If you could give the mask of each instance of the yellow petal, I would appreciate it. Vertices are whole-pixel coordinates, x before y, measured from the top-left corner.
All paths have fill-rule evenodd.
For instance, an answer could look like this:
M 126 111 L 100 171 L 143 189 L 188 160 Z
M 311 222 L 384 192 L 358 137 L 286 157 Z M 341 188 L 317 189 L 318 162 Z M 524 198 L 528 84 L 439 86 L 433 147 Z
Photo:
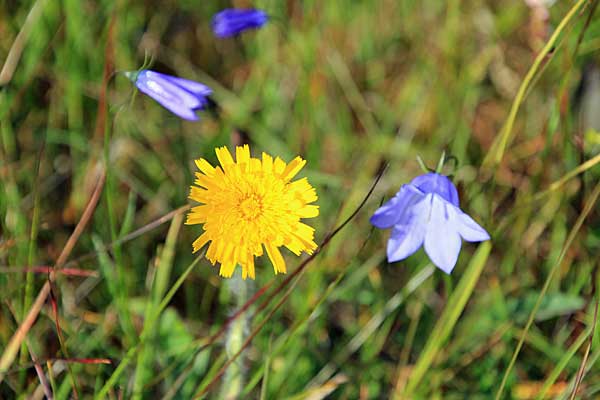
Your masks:
M 189 213 L 188 212 L 185 224 L 187 225 L 200 224 L 206 222 L 207 212 L 207 207 L 205 206 L 196 206 L 198 207 L 193 207 Z
M 256 158 L 251 158 L 250 161 L 250 169 L 248 169 L 252 172 L 260 171 L 262 166 L 260 160 Z
M 193 251 L 194 253 L 201 249 L 210 239 L 210 238 L 207 232 L 205 232 L 193 242 Z
M 217 180 L 212 176 L 210 176 L 204 175 L 200 173 L 196 173 L 196 178 L 194 182 L 195 185 L 211 190 L 217 190 L 219 189 L 218 180 Z
M 273 158 L 269 155 L 263 152 L 262 155 L 262 163 L 263 171 L 266 173 L 271 173 L 273 169 Z
M 307 162 L 300 157 L 297 157 L 289 163 L 283 172 L 281 176 L 281 177 L 285 182 L 289 181 L 303 168 L 306 163 Z
M 236 146 L 236 162 L 239 164 L 248 164 L 250 159 L 250 153 L 249 146 L 246 144 L 242 146 Z
M 286 273 L 286 265 L 284 260 L 278 248 L 270 243 L 265 243 L 265 247 L 267 252 L 267 254 L 271 261 L 274 267 L 274 270 L 276 274 L 280 272 L 282 273 Z
M 205 203 L 205 204 L 210 201 L 211 197 L 211 193 L 207 190 L 194 186 L 192 186 L 190 191 L 189 198 L 196 201 L 200 203 Z
M 286 164 L 281 158 L 277 157 L 274 161 L 273 170 L 275 173 L 275 174 L 280 176 L 282 174 L 286 167 Z
M 255 272 L 254 257 L 250 255 L 248 258 L 246 266 L 248 274 L 249 277 L 254 280 L 255 278 Z
M 213 172 L 214 174 L 214 167 L 204 159 L 202 158 L 200 159 L 195 160 L 195 163 L 199 170 L 205 174 L 206 175 L 212 175 Z
M 224 171 L 227 172 L 230 165 L 234 163 L 233 159 L 227 147 L 220 147 L 215 150 L 218 159 Z
M 307 205 L 302 208 L 297 213 L 300 218 L 313 218 L 319 215 L 319 207 L 315 205 Z
M 222 263 L 220 269 L 219 274 L 224 277 L 230 278 L 232 276 L 235 269 L 236 264 L 231 262 L 227 262 L 229 263 Z

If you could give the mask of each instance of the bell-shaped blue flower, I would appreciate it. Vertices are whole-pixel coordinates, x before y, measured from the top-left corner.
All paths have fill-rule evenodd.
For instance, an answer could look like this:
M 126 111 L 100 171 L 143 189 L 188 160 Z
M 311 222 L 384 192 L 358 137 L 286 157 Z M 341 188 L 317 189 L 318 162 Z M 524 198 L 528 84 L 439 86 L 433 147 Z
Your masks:
M 212 28 L 215 35 L 221 38 L 234 36 L 246 30 L 260 28 L 268 21 L 269 17 L 264 11 L 256 9 L 226 9 L 213 16 L 212 21 Z
M 370 220 L 372 225 L 382 229 L 393 228 L 387 247 L 387 257 L 389 262 L 394 262 L 402 260 L 413 254 L 422 246 L 433 263 L 445 272 L 449 274 L 455 266 L 461 247 L 461 238 L 469 242 L 477 242 L 490 240 L 489 234 L 469 216 L 460 210 L 458 194 L 455 186 L 446 176 L 435 173 L 427 173 L 414 179 L 408 184 L 402 185 L 398 193 L 375 212 Z
M 125 75 L 134 82 L 137 88 L 142 92 L 151 97 L 171 112 L 184 119 L 194 121 L 199 119 L 195 112 L 205 107 L 208 104 L 207 97 L 213 92 L 208 86 L 194 81 L 168 75 L 149 70 L 144 70 L 137 72 L 126 72 Z

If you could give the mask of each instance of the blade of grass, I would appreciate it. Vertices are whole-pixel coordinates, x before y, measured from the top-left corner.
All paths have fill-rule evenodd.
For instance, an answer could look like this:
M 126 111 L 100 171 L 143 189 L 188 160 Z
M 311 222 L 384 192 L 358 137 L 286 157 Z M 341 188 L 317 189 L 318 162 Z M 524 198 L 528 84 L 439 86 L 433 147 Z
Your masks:
M 600 358 L 600 350 L 596 350 L 590 355 L 586 361 L 586 365 L 584 368 L 584 376 L 591 371 L 592 368 Z M 564 400 L 571 397 L 573 392 L 571 391 L 575 388 L 577 376 L 573 376 L 569 382 L 569 384 L 566 388 L 561 395 L 556 397 L 556 400 Z M 583 394 L 581 398 L 586 398 Z M 594 390 L 591 387 L 590 390 Z M 590 396 L 586 397 L 590 399 Z
M 550 388 L 555 382 L 567 366 L 570 360 L 589 337 L 593 330 L 593 325 L 589 325 L 586 329 L 575 341 L 564 354 L 560 361 L 555 366 L 546 379 L 543 385 L 537 395 L 535 400 L 539 400 L 547 398 L 546 394 Z
M 550 193 L 559 189 L 569 180 L 578 175 L 588 170 L 600 162 L 600 153 L 592 158 L 581 164 L 577 167 L 570 171 L 558 180 L 554 182 L 545 190 L 537 194 L 534 198 L 534 200 L 539 200 L 541 199 Z
M 26 337 L 24 341 L 25 345 L 23 346 L 26 352 L 27 351 L 32 362 L 37 375 L 40 382 L 42 389 L 48 400 L 53 400 L 52 390 L 49 385 L 42 367 L 41 366 L 39 361 L 33 350 L 29 339 Z M 13 307 L 8 304 L 8 308 L 12 315 L 14 319 L 18 322 L 18 318 L 15 311 Z M 21 390 L 23 390 L 24 385 L 19 382 Z M 22 360 L 21 363 L 23 365 L 25 364 Z M 24 368 L 21 372 L 25 372 Z
M 191 208 L 190 205 L 185 205 L 173 210 L 151 222 L 122 237 L 117 240 L 107 244 L 101 248 L 104 250 L 110 250 L 117 246 L 128 242 L 139 237 L 169 221 L 175 216 L 179 214 L 183 214 Z M 75 265 L 92 259 L 98 256 L 97 250 L 83 255 L 65 264 L 67 266 Z
M 511 371 L 515 363 L 526 336 L 534 320 L 535 316 L 555 274 L 558 270 L 567 252 L 575 238 L 584 221 L 592 209 L 600 193 L 600 183 L 598 183 L 587 202 L 582 212 L 579 216 L 575 224 L 571 230 L 566 240 L 557 260 L 550 271 L 542 288 L 534 306 L 530 313 L 522 334 L 507 368 L 504 374 L 499 388 L 494 399 L 498 400 L 502 398 L 503 391 Z
M 504 155 L 505 149 L 511 138 L 515 120 L 528 88 L 546 57 L 551 53 L 556 42 L 566 27 L 582 7 L 586 4 L 588 0 L 578 0 L 561 21 L 544 47 L 537 55 L 531 67 L 522 82 L 519 88 L 516 96 L 511 106 L 508 117 L 499 135 L 495 139 L 490 149 L 483 162 L 484 166 L 496 165 L 500 163 Z
M 41 161 L 43 157 L 44 145 L 42 142 L 34 168 L 33 201 L 33 212 L 30 231 L 28 255 L 27 265 L 34 265 L 35 259 L 38 232 L 38 228 L 40 217 L 40 208 L 39 177 Z M 26 279 L 21 320 L 25 319 L 25 311 L 29 309 L 33 300 L 34 286 L 34 273 L 26 268 Z M 29 341 L 23 341 L 21 348 L 21 364 L 26 361 L 28 352 L 27 347 Z M 23 388 L 25 381 L 25 373 L 21 374 L 19 385 Z
M 321 385 L 314 387 L 309 387 L 303 392 L 293 396 L 289 397 L 288 400 L 320 400 L 330 398 L 330 394 L 332 393 L 341 385 L 348 382 L 348 377 L 345 375 L 340 373 Z
M 138 354 L 137 363 L 134 379 L 133 392 L 132 399 L 141 399 L 143 393 L 142 389 L 149 375 L 149 365 L 151 360 L 151 356 L 153 341 L 156 333 L 155 326 L 160 314 L 158 309 L 159 303 L 163 296 L 170 278 L 177 237 L 183 221 L 183 214 L 179 214 L 173 218 L 167 236 L 164 247 L 161 254 L 156 273 L 154 275 L 154 279 L 151 296 L 147 303 L 144 322 L 140 340 L 140 344 L 141 348 Z
M 121 319 L 126 340 L 129 345 L 135 343 L 136 333 L 128 307 L 124 306 L 129 296 L 129 291 L 125 279 L 125 267 L 120 244 L 116 244 L 113 248 L 115 268 L 116 273 L 115 277 L 118 288 L 115 294 L 117 296 L 115 300 L 122 303 L 119 309 L 122 314 Z M 115 200 L 115 187 L 113 175 L 110 165 L 108 150 L 110 146 L 110 135 L 107 128 L 105 135 L 105 149 L 106 181 L 105 199 L 111 238 L 111 242 L 117 242 L 118 238 L 118 232 L 116 212 L 114 204 Z
M 412 398 L 414 391 L 419 384 L 434 361 L 436 356 L 449 337 L 457 321 L 464 309 L 472 293 L 486 263 L 492 247 L 490 242 L 486 241 L 479 245 L 459 283 L 451 295 L 443 312 L 432 331 L 422 352 L 419 357 L 413 370 L 409 378 L 404 394 L 406 398 Z
M 116 269 L 114 264 L 107 252 L 103 250 L 103 246 L 100 237 L 94 234 L 92 237 L 92 242 L 98 253 L 98 263 L 103 279 L 107 286 L 109 295 L 114 301 L 120 326 L 122 331 L 125 332 L 128 325 L 131 325 L 131 321 L 127 322 L 128 316 L 126 299 L 120 293 L 120 288 L 116 274 Z
M 280 335 L 277 339 L 274 352 L 270 350 L 270 354 L 275 355 L 279 354 L 285 345 L 296 335 L 307 326 L 310 321 L 317 317 L 319 311 L 326 300 L 334 301 L 332 295 L 339 284 L 349 271 L 353 269 L 351 265 L 341 271 L 337 276 L 328 286 L 324 293 L 321 295 L 312 308 L 304 317 L 299 319 L 288 331 L 287 335 Z M 377 266 L 381 261 L 383 256 L 379 254 L 375 254 L 362 264 L 358 270 L 354 270 L 353 276 L 359 275 L 361 280 L 365 271 L 367 273 Z M 254 374 L 244 389 L 243 395 L 246 397 L 259 381 L 265 372 L 261 366 Z M 373 227 L 359 248 L 356 258 L 363 252 L 375 228 Z
M 125 357 L 121 361 L 119 365 L 111 375 L 97 394 L 95 394 L 94 399 L 101 399 L 105 398 L 121 376 L 125 369 L 133 359 L 139 349 L 142 340 L 134 346 L 129 349 Z M 204 252 L 202 252 L 187 268 L 179 277 L 162 300 L 158 307 L 155 309 L 159 314 L 164 310 L 171 300 L 174 295 L 194 268 L 204 256 Z
M 53 266 L 37 266 L 29 268 L 30 267 L 16 267 L 0 267 L 0 273 L 21 273 L 42 274 L 46 275 L 53 271 Z M 56 275 L 74 276 L 87 277 L 98 277 L 99 275 L 97 271 L 91 270 L 74 269 L 68 268 L 64 268 L 57 271 L 54 271 Z M 29 302 L 27 309 L 32 305 Z
M 136 208 L 136 201 L 137 195 L 133 190 L 129 194 L 128 203 L 123 220 L 119 233 L 119 238 L 124 237 L 132 228 L 134 220 Z
M 0 86 L 3 86 L 7 84 L 11 81 L 24 49 L 32 29 L 38 22 L 43 13 L 44 7 L 48 0 L 36 0 L 34 4 L 31 8 L 22 27 L 14 41 L 9 51 L 4 64 L 0 73 Z
M 60 323 L 60 318 L 58 308 L 58 304 L 56 296 L 53 290 L 52 282 L 48 277 L 48 281 L 50 284 L 50 290 L 49 297 L 54 319 L 56 331 L 61 351 L 65 358 L 70 358 L 69 352 L 68 350 L 66 341 L 65 341 Z M 72 394 L 75 400 L 79 400 L 80 385 L 77 378 L 72 369 L 70 363 L 66 364 L 67 369 L 67 373 L 69 380 L 71 384 Z
M 259 400 L 266 400 L 267 390 L 268 387 L 269 373 L 271 366 L 272 344 L 273 336 L 271 336 L 269 340 L 269 344 L 267 354 L 263 366 L 264 371 Z
M 48 280 L 41 289 L 23 321 L 8 343 L 0 358 L 0 383 L 4 379 L 5 373 L 13 362 L 22 342 L 35 321 L 49 294 L 52 289 Z M 59 269 L 63 266 L 93 214 L 104 186 L 104 181 L 105 175 L 103 169 L 97 181 L 95 189 L 79 221 L 60 254 L 55 264 L 55 269 Z M 49 276 L 50 280 L 54 279 L 54 271 Z
M 501 221 L 497 228 L 496 232 L 504 232 L 508 226 L 514 224 L 514 219 L 520 216 L 529 209 L 530 206 L 545 199 L 563 186 L 566 182 L 591 168 L 600 162 L 600 154 L 593 157 L 567 173 L 563 176 L 551 184 L 544 190 L 532 197 L 528 197 L 522 201 L 519 201 L 517 205 L 513 208 L 516 210 L 513 214 Z
M 591 327 L 592 328 L 592 332 L 590 336 L 580 368 L 579 368 L 575 378 L 575 384 L 572 392 L 569 400 L 574 400 L 578 390 L 578 388 L 585 374 L 585 369 L 586 365 L 592 345 L 596 327 L 598 320 L 598 313 L 599 303 L 600 302 L 596 301 L 593 319 Z
M 402 349 L 396 369 L 396 382 L 392 393 L 390 397 L 392 399 L 400 398 L 406 384 L 406 381 L 408 377 L 406 373 L 404 373 L 404 369 L 408 364 L 410 355 L 416 335 L 418 326 L 420 321 L 423 308 L 423 302 L 418 302 L 412 312 L 409 310 L 410 322 Z
M 327 53 L 327 62 L 337 81 L 342 88 L 347 101 L 350 106 L 356 113 L 367 135 L 374 134 L 379 131 L 379 127 L 374 118 L 368 105 L 352 76 L 352 74 L 339 52 L 335 48 L 331 48 Z
M 350 357 L 354 353 L 364 344 L 379 327 L 391 313 L 404 303 L 407 297 L 411 294 L 432 275 L 435 269 L 431 264 L 428 264 L 411 278 L 407 283 L 402 290 L 397 293 L 388 300 L 383 308 L 373 315 L 371 318 L 351 340 L 347 344 L 343 350 L 334 357 L 334 360 L 325 365 L 309 384 L 309 386 L 318 386 L 322 385 L 336 372 L 340 365 L 343 365 Z

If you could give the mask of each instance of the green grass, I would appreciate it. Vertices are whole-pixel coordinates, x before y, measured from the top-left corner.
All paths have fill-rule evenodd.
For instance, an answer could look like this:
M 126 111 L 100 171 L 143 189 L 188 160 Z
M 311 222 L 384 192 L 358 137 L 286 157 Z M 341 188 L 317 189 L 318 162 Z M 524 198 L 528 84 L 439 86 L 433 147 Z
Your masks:
M 252 3 L 275 16 L 268 26 L 235 39 L 217 40 L 210 31 L 210 17 L 230 2 L 167 1 L 2 1 L 0 4 L 0 363 L 0 398 L 42 398 L 46 389 L 57 399 L 80 398 L 188 399 L 196 396 L 274 399 L 287 398 L 501 399 L 570 398 L 577 383 L 580 398 L 594 398 L 600 391 L 600 338 L 594 313 L 598 299 L 600 236 L 598 119 L 600 27 L 595 1 L 561 1 L 552 6 L 545 26 L 523 1 L 305 1 Z M 385 162 L 388 167 L 359 213 L 307 264 L 287 252 L 288 275 L 274 276 L 268 258 L 257 259 L 257 281 L 224 281 L 206 259 L 192 254 L 191 244 L 202 228 L 182 224 L 196 157 L 216 162 L 214 147 L 249 141 L 254 156 L 264 151 L 288 160 L 299 154 L 309 162 L 302 172 L 317 189 L 321 215 L 312 221 L 319 244 L 360 205 Z M 420 172 L 417 155 L 433 168 L 443 151 L 457 159 L 443 167 L 460 189 L 461 207 L 491 232 L 492 242 L 480 245 L 464 243 L 455 272 L 448 276 L 433 267 L 422 250 L 401 263 L 387 264 L 384 251 L 389 232 L 373 230 L 368 221 L 375 208 Z M 201 113 L 200 123 L 183 122 L 133 88 L 124 75 L 103 72 L 137 70 L 146 59 L 154 69 L 206 83 L 213 88 L 215 106 Z M 51 297 L 45 302 L 35 300 L 47 289 L 48 274 L 29 271 L 27 267 L 56 265 L 94 272 L 94 276 L 52 275 Z M 107 177 L 89 220 L 84 212 L 103 173 Z M 25 330 L 28 315 L 36 321 Z

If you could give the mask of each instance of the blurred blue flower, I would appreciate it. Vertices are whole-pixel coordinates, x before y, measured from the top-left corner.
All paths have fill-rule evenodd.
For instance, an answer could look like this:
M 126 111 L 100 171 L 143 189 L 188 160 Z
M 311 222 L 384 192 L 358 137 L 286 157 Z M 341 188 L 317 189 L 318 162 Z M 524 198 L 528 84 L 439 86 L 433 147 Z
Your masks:
M 255 9 L 226 9 L 213 16 L 212 21 L 212 28 L 215 35 L 221 38 L 233 36 L 238 34 L 248 29 L 259 28 L 263 26 L 268 21 L 269 17 L 264 11 Z
M 455 186 L 446 176 L 435 173 L 427 173 L 414 179 L 408 184 L 403 185 L 395 196 L 376 211 L 370 220 L 371 224 L 381 229 L 393 228 L 387 247 L 388 262 L 400 261 L 410 256 L 423 245 L 426 253 L 434 264 L 445 272 L 449 274 L 455 266 L 461 247 L 461 238 L 469 242 L 477 242 L 490 240 L 489 234 L 470 217 L 460 210 L 458 194 Z
M 194 121 L 199 119 L 195 111 L 201 109 L 206 106 L 208 102 L 206 97 L 210 95 L 212 91 L 209 87 L 201 83 L 148 70 L 144 70 L 137 72 L 125 72 L 126 77 L 133 81 L 139 90 L 151 97 L 171 112 L 184 119 Z

